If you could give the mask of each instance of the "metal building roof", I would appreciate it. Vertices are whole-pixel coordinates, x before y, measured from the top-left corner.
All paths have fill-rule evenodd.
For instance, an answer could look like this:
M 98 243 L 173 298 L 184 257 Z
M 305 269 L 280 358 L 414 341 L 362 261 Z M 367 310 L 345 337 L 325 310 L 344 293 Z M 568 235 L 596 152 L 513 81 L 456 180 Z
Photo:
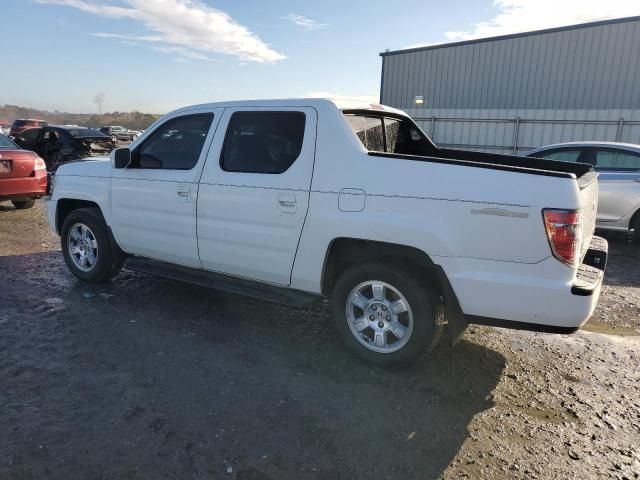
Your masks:
M 636 21 L 640 20 L 640 16 L 634 16 L 630 17 L 626 17 L 571 25 L 551 28 L 497 36 L 480 38 L 476 39 L 462 41 L 408 48 L 382 52 L 379 55 L 384 57 L 393 55 L 430 50 L 446 48 L 488 42 L 511 39 L 530 36 L 550 33 L 567 31 L 598 26 Z
M 568 110 L 640 109 L 640 16 L 637 16 L 512 35 L 384 53 L 382 57 L 381 88 L 381 103 L 403 109 L 535 109 Z

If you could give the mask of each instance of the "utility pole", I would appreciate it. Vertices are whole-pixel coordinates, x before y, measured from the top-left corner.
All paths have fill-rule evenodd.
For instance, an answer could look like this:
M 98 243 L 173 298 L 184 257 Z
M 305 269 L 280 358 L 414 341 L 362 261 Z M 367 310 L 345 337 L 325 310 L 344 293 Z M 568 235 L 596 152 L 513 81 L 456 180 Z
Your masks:
M 104 105 L 105 94 L 101 92 L 101 93 L 96 94 L 94 98 L 94 104 L 95 102 L 98 106 L 99 115 L 100 114 L 102 114 Z

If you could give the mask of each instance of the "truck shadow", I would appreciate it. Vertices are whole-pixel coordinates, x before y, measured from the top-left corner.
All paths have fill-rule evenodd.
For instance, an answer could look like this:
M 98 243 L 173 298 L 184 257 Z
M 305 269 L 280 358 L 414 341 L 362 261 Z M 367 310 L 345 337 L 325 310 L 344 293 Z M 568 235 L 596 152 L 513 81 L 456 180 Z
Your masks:
M 55 478 L 71 478 L 80 470 L 86 477 L 177 478 L 223 477 L 230 466 L 233 479 L 317 478 L 321 479 L 436 478 L 442 474 L 469 436 L 468 426 L 475 415 L 493 406 L 491 398 L 505 365 L 505 358 L 469 335 L 455 347 L 442 347 L 413 367 L 391 372 L 356 361 L 337 341 L 326 305 L 310 310 L 299 310 L 125 271 L 110 284 L 94 287 L 77 281 L 66 271 L 58 251 L 0 258 L 0 270 L 10 273 L 12 281 L 0 294 L 4 335 L 0 335 L 0 350 L 5 352 L 0 368 L 8 403 L 0 413 L 0 422 L 13 432 L 11 441 L 0 448 L 11 462 L 0 462 L 0 478 L 18 476 L 28 470 L 34 478 L 55 471 Z M 38 270 L 41 265 L 50 266 L 44 275 Z M 29 415 L 18 414 L 28 405 Z
M 604 282 L 607 285 L 629 287 L 640 287 L 640 244 L 629 241 L 627 235 L 613 234 L 609 233 L 605 236 L 609 243 L 609 252 L 606 272 Z

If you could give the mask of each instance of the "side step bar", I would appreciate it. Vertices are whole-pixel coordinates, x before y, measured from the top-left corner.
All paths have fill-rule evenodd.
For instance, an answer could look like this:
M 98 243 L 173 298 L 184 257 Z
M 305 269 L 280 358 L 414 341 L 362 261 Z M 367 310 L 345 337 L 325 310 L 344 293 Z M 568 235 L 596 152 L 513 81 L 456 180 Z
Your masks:
M 308 307 L 323 300 L 321 296 L 307 292 L 272 285 L 194 268 L 186 267 L 140 257 L 130 257 L 125 262 L 124 267 L 136 271 L 164 277 L 254 298 L 294 307 L 303 308 Z

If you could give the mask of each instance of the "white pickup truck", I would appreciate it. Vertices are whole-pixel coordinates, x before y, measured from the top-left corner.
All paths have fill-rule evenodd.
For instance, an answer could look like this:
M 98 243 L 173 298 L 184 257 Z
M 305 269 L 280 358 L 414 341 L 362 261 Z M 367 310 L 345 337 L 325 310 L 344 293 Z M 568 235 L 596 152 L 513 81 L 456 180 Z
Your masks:
M 329 100 L 305 99 L 216 103 L 182 108 L 161 118 L 128 148 L 117 149 L 109 159 L 81 161 L 64 165 L 57 172 L 48 205 L 49 224 L 61 237 L 62 253 L 71 273 L 88 282 L 104 282 L 125 267 L 301 307 L 323 297 L 330 299 L 339 335 L 356 354 L 380 365 L 397 365 L 413 361 L 434 347 L 446 325 L 454 341 L 469 323 L 564 333 L 577 330 L 592 314 L 600 293 L 607 253 L 606 241 L 593 236 L 598 192 L 597 174 L 587 165 L 438 148 L 403 111 L 372 104 L 356 109 L 341 109 Z

